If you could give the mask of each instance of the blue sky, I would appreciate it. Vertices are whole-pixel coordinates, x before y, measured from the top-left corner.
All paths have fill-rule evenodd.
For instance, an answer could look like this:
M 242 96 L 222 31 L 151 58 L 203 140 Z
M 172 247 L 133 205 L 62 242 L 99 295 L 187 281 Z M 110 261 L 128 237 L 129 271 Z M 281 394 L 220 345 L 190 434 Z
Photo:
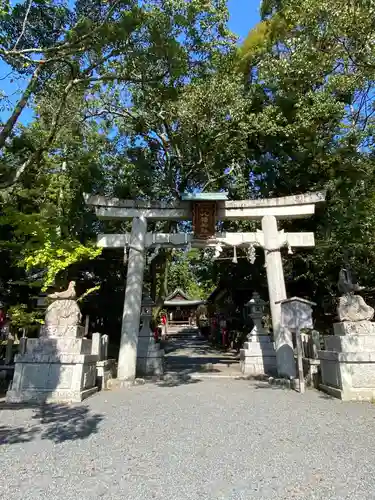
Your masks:
M 260 0 L 228 0 L 228 6 L 230 14 L 230 22 L 229 24 L 232 31 L 239 35 L 241 39 L 245 38 L 249 31 L 259 20 L 259 12 Z
M 250 30 L 259 20 L 259 12 L 260 0 L 228 0 L 228 6 L 230 14 L 230 20 L 229 25 L 230 29 L 240 37 L 240 41 L 244 39 Z M 0 80 L 0 91 L 3 91 L 7 95 L 14 94 L 10 102 L 15 102 L 19 96 L 19 91 L 24 88 L 24 82 L 10 82 L 9 79 Z M 6 65 L 0 61 L 0 79 L 6 75 L 9 71 Z M 30 111 L 26 109 L 21 116 L 21 121 L 24 123 L 31 119 L 31 115 Z M 0 121 L 8 118 L 9 112 L 3 111 L 0 107 Z

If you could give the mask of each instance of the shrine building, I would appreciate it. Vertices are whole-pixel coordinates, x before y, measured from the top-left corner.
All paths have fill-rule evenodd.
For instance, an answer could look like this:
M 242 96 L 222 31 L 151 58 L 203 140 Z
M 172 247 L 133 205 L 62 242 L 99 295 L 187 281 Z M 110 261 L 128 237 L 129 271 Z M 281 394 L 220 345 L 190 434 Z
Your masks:
M 185 324 L 190 323 L 195 321 L 195 317 L 196 311 L 198 306 L 205 303 L 205 301 L 198 299 L 192 299 L 182 290 L 178 288 L 166 297 L 164 304 L 164 309 L 166 310 L 167 314 L 168 323 L 181 324 Z

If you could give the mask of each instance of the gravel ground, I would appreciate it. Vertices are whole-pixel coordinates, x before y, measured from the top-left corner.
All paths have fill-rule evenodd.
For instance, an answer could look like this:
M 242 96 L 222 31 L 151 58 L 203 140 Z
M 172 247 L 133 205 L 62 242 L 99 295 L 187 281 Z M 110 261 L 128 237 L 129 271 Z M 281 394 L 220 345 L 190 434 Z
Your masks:
M 44 499 L 84 500 L 93 499 L 138 500 L 161 499 L 165 500 L 340 499 L 375 499 L 375 464 L 374 427 L 375 407 L 369 404 L 343 403 L 326 397 L 314 391 L 309 391 L 304 395 L 245 380 L 223 380 L 185 381 L 177 379 L 168 383 L 152 384 L 100 393 L 81 405 L 67 406 L 47 406 L 43 409 L 9 409 L 3 406 L 0 412 L 0 457 L 1 483 L 0 498 L 9 500 Z

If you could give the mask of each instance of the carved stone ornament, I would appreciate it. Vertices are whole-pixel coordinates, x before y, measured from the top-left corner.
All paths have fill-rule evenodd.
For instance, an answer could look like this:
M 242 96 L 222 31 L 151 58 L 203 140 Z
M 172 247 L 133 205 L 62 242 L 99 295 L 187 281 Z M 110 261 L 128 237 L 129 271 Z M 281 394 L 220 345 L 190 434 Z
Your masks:
M 339 291 L 343 294 L 339 299 L 337 311 L 338 317 L 340 322 L 347 321 L 355 322 L 360 321 L 369 321 L 373 319 L 374 315 L 374 309 L 366 304 L 366 303 L 362 296 L 353 294 L 356 292 L 363 290 L 365 288 L 357 284 L 353 283 L 352 277 L 350 271 L 346 269 L 342 269 L 339 274 L 338 287 Z
M 356 322 L 365 320 L 369 321 L 373 319 L 374 315 L 374 309 L 366 304 L 365 300 L 359 295 L 347 294 L 339 298 L 339 302 L 337 310 L 338 317 L 340 322 L 347 321 Z
M 350 294 L 356 292 L 362 291 L 366 287 L 363 287 L 358 284 L 354 284 L 352 278 L 350 271 L 346 269 L 341 269 L 340 273 L 339 274 L 339 279 L 337 285 L 340 292 L 340 293 L 345 294 Z
M 58 300 L 75 299 L 76 297 L 75 285 L 75 281 L 70 281 L 67 290 L 62 291 L 60 292 L 56 292 L 48 295 L 47 297 L 50 299 L 54 300 Z
M 81 319 L 81 313 L 76 301 L 72 300 L 56 300 L 48 306 L 45 316 L 45 324 L 41 327 L 40 336 L 43 337 L 77 337 L 80 328 L 79 326 Z

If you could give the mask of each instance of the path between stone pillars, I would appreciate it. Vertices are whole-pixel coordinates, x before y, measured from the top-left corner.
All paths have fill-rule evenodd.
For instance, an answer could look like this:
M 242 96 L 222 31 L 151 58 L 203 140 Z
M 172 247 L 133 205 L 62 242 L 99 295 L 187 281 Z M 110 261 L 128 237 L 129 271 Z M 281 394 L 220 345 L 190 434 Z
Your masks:
M 166 375 L 184 375 L 196 378 L 236 378 L 241 376 L 239 361 L 239 355 L 233 351 L 224 351 L 214 347 L 205 339 L 200 336 L 198 329 L 193 329 L 181 328 L 169 333 L 168 339 L 165 346 L 165 357 Z

